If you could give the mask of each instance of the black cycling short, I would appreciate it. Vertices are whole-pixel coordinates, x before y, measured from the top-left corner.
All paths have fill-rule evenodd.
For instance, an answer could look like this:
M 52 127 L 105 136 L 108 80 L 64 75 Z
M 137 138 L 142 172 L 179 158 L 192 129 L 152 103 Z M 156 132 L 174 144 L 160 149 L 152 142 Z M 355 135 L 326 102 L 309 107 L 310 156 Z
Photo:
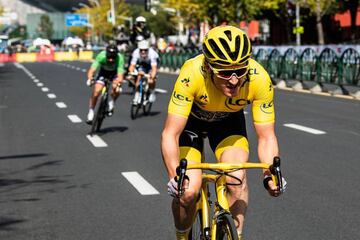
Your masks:
M 184 130 L 180 136 L 179 144 L 181 152 L 181 158 L 193 158 L 192 160 L 199 162 L 198 152 L 193 157 L 192 151 L 193 153 L 195 148 L 199 153 L 203 153 L 204 142 L 204 138 L 207 137 L 209 141 L 211 149 L 212 149 L 218 159 L 219 159 L 223 151 L 230 147 L 239 147 L 248 152 L 249 150 L 247 138 L 245 119 L 243 110 L 229 114 L 229 116 L 219 121 L 208 122 L 203 120 L 198 119 L 195 117 L 190 115 Z
M 111 81 L 117 77 L 117 70 L 112 71 L 108 71 L 102 68 L 101 67 L 97 75 L 96 80 L 96 81 L 100 80 L 101 76 L 102 77 Z

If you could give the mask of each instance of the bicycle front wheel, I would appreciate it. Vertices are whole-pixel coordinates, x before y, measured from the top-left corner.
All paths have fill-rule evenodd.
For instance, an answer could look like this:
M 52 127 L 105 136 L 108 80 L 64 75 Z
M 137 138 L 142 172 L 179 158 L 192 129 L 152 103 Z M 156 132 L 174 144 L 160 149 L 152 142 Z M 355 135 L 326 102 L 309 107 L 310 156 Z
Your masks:
M 191 240 L 206 240 L 203 235 L 202 215 L 202 211 L 200 210 L 198 211 L 197 211 L 195 220 L 193 224 L 189 233 L 189 235 L 188 239 Z
M 106 98 L 101 98 L 101 101 L 98 108 L 93 121 L 91 132 L 91 134 L 95 134 L 94 133 L 99 131 L 102 125 L 103 121 L 105 117 L 106 111 L 106 105 L 107 103 Z
M 223 213 L 218 216 L 216 220 L 216 235 L 215 239 L 218 240 L 238 240 L 238 236 L 234 221 L 230 213 Z

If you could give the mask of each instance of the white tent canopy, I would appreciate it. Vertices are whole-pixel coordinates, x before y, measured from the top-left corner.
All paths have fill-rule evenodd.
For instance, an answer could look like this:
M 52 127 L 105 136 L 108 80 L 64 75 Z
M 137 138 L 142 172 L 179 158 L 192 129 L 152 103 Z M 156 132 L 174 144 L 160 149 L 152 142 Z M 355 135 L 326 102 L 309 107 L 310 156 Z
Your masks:
M 63 44 L 67 46 L 72 45 L 77 45 L 84 46 L 84 44 L 83 40 L 77 37 L 73 38 L 74 37 L 69 37 L 65 39 L 64 38 Z
M 50 40 L 41 38 L 37 38 L 33 41 L 33 45 L 36 46 L 40 46 L 45 45 L 50 46 L 51 44 Z

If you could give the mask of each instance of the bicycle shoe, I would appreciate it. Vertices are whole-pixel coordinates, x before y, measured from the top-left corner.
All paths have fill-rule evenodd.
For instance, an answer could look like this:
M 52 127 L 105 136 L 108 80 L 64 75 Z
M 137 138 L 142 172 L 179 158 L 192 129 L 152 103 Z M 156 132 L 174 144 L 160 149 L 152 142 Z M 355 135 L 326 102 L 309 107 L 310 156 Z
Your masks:
M 107 111 L 107 116 L 110 117 L 113 115 L 114 109 L 113 107 L 112 109 Z
M 87 118 L 86 123 L 90 125 L 91 125 L 94 117 L 94 111 L 91 109 L 90 109 L 87 115 Z

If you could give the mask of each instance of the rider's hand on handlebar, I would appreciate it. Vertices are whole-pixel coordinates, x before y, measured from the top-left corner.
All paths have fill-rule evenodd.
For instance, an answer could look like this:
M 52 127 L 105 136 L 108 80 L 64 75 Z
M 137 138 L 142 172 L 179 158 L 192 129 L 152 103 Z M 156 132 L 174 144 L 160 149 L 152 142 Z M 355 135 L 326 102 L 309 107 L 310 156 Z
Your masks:
M 86 84 L 89 88 L 90 87 L 94 84 L 94 80 L 92 79 L 87 79 Z
M 167 185 L 168 189 L 168 194 L 173 197 L 179 197 L 178 187 L 178 183 L 176 179 L 178 177 L 171 178 Z M 184 194 L 185 190 L 189 187 L 189 179 L 186 175 L 183 185 L 182 193 L 183 192 Z
M 287 183 L 284 177 L 282 177 L 282 189 L 281 191 L 272 179 L 271 175 L 267 175 L 265 176 L 264 177 L 264 181 L 263 179 L 264 186 L 267 190 L 271 196 L 276 197 L 283 193 L 286 189 Z

